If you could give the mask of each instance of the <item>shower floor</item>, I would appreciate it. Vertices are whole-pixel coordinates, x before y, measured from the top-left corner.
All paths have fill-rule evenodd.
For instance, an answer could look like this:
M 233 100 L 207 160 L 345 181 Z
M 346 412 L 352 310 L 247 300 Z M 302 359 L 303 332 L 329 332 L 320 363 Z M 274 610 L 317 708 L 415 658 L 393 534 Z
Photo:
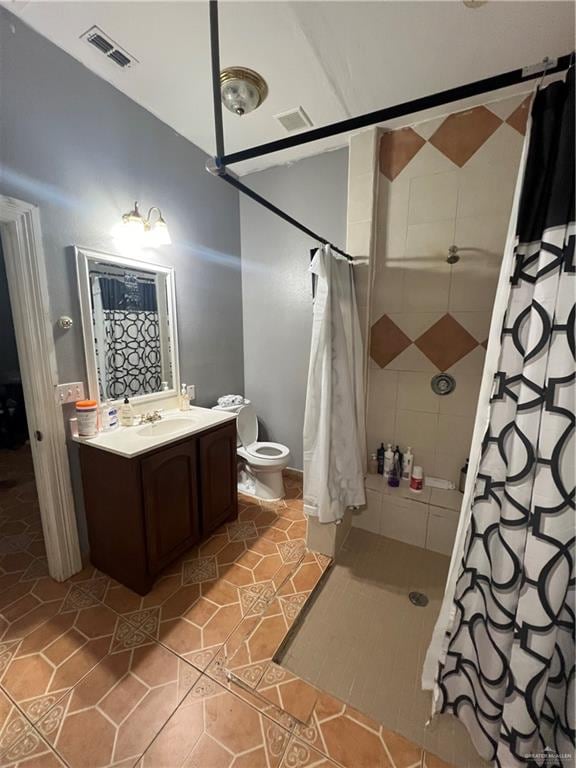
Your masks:
M 431 709 L 431 694 L 420 689 L 420 678 L 423 662 L 439 610 L 449 566 L 448 557 L 353 528 L 336 562 L 284 650 L 281 665 L 298 676 L 351 705 L 390 729 L 427 748 L 458 768 L 486 768 L 487 764 L 478 757 L 463 726 L 454 718 L 440 715 L 431 726 L 425 728 Z M 429 599 L 427 607 L 417 607 L 410 602 L 408 595 L 413 591 L 424 592 Z

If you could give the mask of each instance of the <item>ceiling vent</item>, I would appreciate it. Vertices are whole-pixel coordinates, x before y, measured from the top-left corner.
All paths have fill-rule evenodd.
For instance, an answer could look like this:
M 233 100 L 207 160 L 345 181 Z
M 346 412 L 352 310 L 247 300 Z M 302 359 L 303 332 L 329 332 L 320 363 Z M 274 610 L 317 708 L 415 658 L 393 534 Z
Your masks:
M 286 131 L 290 133 L 307 128 L 313 127 L 313 123 L 303 108 L 301 106 L 296 109 L 290 110 L 286 112 L 275 115 L 274 116 Z
M 119 46 L 106 34 L 98 27 L 95 25 L 79 37 L 90 45 L 94 47 L 115 63 L 118 66 L 122 68 L 128 68 L 134 64 L 139 63 L 137 59 L 129 54 Z

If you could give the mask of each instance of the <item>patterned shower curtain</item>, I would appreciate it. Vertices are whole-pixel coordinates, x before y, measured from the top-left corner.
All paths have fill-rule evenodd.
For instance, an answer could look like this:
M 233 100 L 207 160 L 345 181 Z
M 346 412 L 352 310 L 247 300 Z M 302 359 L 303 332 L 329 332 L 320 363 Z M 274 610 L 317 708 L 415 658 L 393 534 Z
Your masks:
M 128 275 L 122 279 L 99 276 L 93 279 L 97 284 L 97 291 L 93 286 L 93 320 L 95 327 L 96 355 L 101 398 L 115 400 L 160 391 L 162 373 L 160 331 L 155 282 L 132 279 Z
M 475 485 L 471 517 L 454 596 L 453 619 L 448 628 L 435 689 L 436 711 L 454 714 L 464 722 L 479 753 L 500 768 L 574 766 L 575 668 L 575 592 L 574 551 L 576 522 L 574 511 L 575 346 L 574 99 L 574 71 L 571 67 L 566 82 L 556 82 L 536 94 L 532 110 L 532 124 L 516 229 L 517 237 L 507 310 L 501 334 L 499 363 L 492 390 L 489 421 Z

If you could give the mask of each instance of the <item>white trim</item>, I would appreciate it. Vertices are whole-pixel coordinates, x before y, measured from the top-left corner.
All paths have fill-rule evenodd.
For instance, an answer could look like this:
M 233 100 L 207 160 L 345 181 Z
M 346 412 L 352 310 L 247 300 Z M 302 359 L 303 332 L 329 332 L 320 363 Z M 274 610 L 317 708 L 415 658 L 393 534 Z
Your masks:
M 19 359 L 41 517 L 50 575 L 60 582 L 82 569 L 81 557 L 62 409 L 56 402 L 54 389 L 58 379 L 53 334 L 50 320 L 45 258 L 41 235 L 40 215 L 37 207 L 22 201 L 0 195 L 0 229 Z
M 75 252 L 85 354 L 89 395 L 93 399 L 100 401 L 95 345 L 88 261 L 95 260 L 115 265 L 122 265 L 135 269 L 163 274 L 166 278 L 168 323 L 171 330 L 170 349 L 173 378 L 173 386 L 168 390 L 131 397 L 133 405 L 177 396 L 180 391 L 179 356 L 178 351 L 178 337 L 176 321 L 176 304 L 174 270 L 173 268 L 110 253 L 98 251 L 80 246 L 75 246 Z

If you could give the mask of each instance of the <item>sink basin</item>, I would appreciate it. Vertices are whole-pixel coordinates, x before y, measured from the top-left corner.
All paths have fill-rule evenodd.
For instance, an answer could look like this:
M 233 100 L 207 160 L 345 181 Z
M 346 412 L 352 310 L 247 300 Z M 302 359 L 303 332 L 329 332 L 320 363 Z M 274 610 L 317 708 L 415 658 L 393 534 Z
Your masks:
M 153 437 L 169 436 L 184 431 L 194 426 L 198 420 L 191 418 L 177 418 L 175 419 L 163 420 L 137 428 L 137 435 L 148 438 Z

